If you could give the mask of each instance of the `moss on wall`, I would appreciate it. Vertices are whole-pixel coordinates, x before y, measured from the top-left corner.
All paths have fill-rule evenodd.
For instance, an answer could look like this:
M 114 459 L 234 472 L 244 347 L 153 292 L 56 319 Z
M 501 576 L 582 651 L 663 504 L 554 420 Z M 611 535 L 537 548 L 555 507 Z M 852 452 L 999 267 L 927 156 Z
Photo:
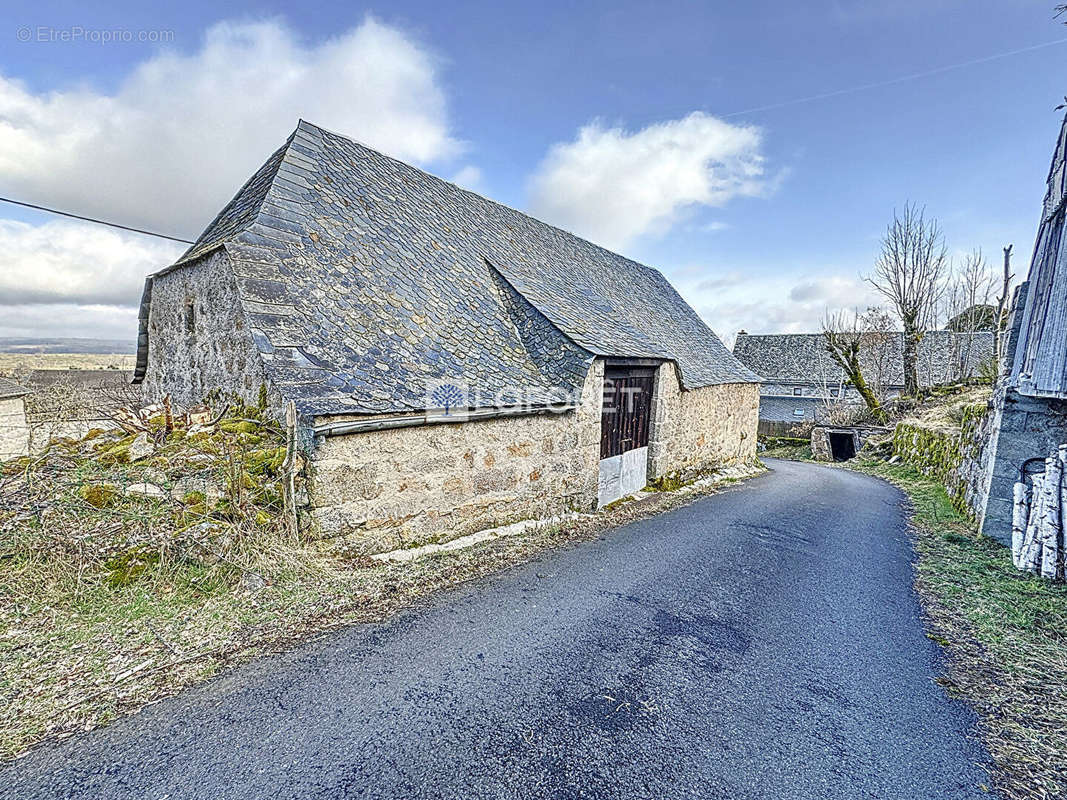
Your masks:
M 895 429 L 892 444 L 893 454 L 925 475 L 939 481 L 945 486 L 953 505 L 961 513 L 974 520 L 978 510 L 974 501 L 977 491 L 975 482 L 980 471 L 976 467 L 987 439 L 986 420 L 989 408 L 985 402 L 962 406 L 958 428 L 927 427 L 916 423 L 899 423 Z

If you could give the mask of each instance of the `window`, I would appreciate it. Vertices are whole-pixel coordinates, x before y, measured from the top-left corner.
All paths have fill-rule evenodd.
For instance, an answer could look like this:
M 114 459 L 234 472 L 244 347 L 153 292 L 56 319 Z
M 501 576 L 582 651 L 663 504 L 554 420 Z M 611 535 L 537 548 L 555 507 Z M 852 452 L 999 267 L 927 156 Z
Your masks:
M 800 387 L 794 387 L 793 390 L 793 395 L 796 396 L 801 396 L 802 394 L 802 388 Z
M 190 301 L 185 304 L 185 312 L 184 316 L 185 330 L 190 333 L 195 332 L 195 313 L 193 303 Z
M 793 411 L 793 415 L 798 417 L 802 417 L 806 414 L 802 408 L 795 408 Z
M 835 398 L 839 396 L 839 388 L 835 387 L 834 387 L 830 389 L 830 392 L 831 396 Z

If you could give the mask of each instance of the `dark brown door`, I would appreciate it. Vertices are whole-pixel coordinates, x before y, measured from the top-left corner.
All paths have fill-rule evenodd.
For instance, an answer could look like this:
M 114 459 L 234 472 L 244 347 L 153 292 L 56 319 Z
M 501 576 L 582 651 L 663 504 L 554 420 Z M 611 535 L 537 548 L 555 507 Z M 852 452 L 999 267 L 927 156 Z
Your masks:
M 605 375 L 602 416 L 601 460 L 624 452 L 646 446 L 648 442 L 653 384 L 652 371 L 647 369 L 615 368 L 608 367 Z

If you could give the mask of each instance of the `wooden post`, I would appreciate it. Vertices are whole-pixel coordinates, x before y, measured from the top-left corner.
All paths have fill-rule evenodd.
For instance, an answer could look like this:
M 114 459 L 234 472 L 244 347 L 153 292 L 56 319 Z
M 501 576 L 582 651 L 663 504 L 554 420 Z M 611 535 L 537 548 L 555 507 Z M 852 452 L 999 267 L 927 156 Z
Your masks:
M 1013 564 L 1018 568 L 1022 568 L 1021 561 L 1026 530 L 1030 507 L 1030 498 L 1025 480 L 1014 483 L 1013 494 L 1012 541 L 1012 554 Z
M 1060 488 L 1060 526 L 1058 544 L 1058 561 L 1056 569 L 1056 578 L 1064 581 L 1067 568 L 1067 527 L 1064 522 L 1067 511 L 1067 444 L 1061 444 L 1058 450 L 1058 458 L 1060 466 L 1061 479 Z
M 1040 573 L 1043 578 L 1055 579 L 1059 557 L 1060 521 L 1061 480 L 1062 473 L 1058 455 L 1046 458 L 1045 485 L 1045 499 L 1041 525 L 1041 558 Z
M 287 527 L 291 527 L 291 534 L 295 539 L 299 539 L 299 520 L 296 502 L 296 494 L 295 485 L 297 466 L 297 439 L 296 428 L 299 420 L 294 401 L 290 401 L 286 407 L 286 455 L 282 465 L 283 477 L 283 505 L 287 513 Z
M 996 373 L 997 378 L 1002 374 L 1006 354 L 1004 353 L 1005 325 L 1008 311 L 1009 293 L 1012 276 L 1010 272 L 1010 262 L 1013 244 L 1003 248 L 1004 257 L 1002 290 L 1000 296 L 997 298 L 998 302 L 995 320 L 994 341 L 994 354 Z

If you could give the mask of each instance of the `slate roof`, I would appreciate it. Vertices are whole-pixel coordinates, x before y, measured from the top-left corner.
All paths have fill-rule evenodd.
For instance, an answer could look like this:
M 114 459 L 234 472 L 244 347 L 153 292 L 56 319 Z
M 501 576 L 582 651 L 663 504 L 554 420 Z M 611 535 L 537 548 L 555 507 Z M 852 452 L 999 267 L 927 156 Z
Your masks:
M 660 273 L 342 137 L 302 121 L 286 144 L 264 164 L 176 264 L 148 279 L 142 307 L 137 377 L 143 377 L 147 356 L 147 318 L 153 279 L 221 247 L 226 250 L 270 380 L 306 414 L 372 413 L 424 409 L 426 384 L 439 379 L 465 382 L 471 393 L 471 406 L 507 405 L 519 401 L 507 387 L 522 387 L 534 404 L 580 388 L 594 355 L 675 360 L 685 389 L 758 379 L 734 357 Z
M 760 421 L 798 423 L 815 420 L 819 409 L 825 406 L 826 400 L 818 397 L 760 396 L 759 417 Z M 793 412 L 798 409 L 802 411 L 802 415 L 798 415 Z
M 1064 118 L 1049 171 L 1036 244 L 1033 253 L 1017 342 L 1012 363 L 1010 382 L 1021 394 L 1067 399 L 1067 266 L 1064 261 L 1067 250 L 1067 226 L 1065 222 L 1067 199 L 1067 117 Z
M 8 399 L 23 396 L 30 393 L 30 390 L 16 382 L 7 378 L 0 377 L 0 399 Z
M 738 334 L 734 347 L 734 353 L 740 361 L 763 377 L 765 381 L 806 385 L 820 385 L 837 383 L 845 379 L 844 371 L 827 354 L 821 334 L 784 334 L 762 335 Z M 992 356 L 993 332 L 979 332 L 971 334 L 959 334 L 946 331 L 929 331 L 919 343 L 919 378 L 921 386 L 929 386 L 946 383 L 956 379 L 954 365 L 968 356 L 965 374 L 974 376 Z M 878 363 L 882 364 L 885 385 L 898 389 L 903 386 L 903 333 L 897 332 L 890 336 L 888 351 L 882 351 Z M 865 377 L 870 381 L 878 368 L 871 356 L 864 360 Z

